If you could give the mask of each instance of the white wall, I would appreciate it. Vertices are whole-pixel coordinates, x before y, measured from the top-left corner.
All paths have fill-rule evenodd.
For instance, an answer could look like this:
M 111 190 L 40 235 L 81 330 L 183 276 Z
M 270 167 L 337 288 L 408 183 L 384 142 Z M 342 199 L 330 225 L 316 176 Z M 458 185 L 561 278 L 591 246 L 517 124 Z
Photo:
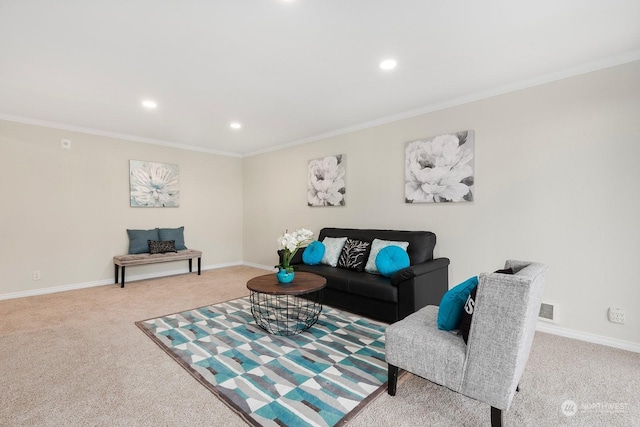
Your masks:
M 324 226 L 431 230 L 439 236 L 435 255 L 451 258 L 450 286 L 480 272 L 495 270 L 508 258 L 540 261 L 551 265 L 544 300 L 560 303 L 560 327 L 640 344 L 640 261 L 640 202 L 637 189 L 640 172 L 640 62 L 628 64 L 300 146 L 242 159 L 219 156 L 5 121 L 0 121 L 0 295 L 113 279 L 112 256 L 127 252 L 126 228 L 176 227 L 184 224 L 187 246 L 203 250 L 204 267 L 244 262 L 274 266 L 277 236 L 286 228 L 309 227 L 317 233 Z M 468 128 L 476 131 L 475 168 L 475 202 L 466 204 L 408 205 L 404 203 L 404 142 Z M 129 207 L 129 159 L 172 163 L 180 165 L 181 207 L 149 210 Z M 311 208 L 306 205 L 307 160 L 333 154 L 346 154 L 347 206 L 339 208 Z M 133 268 L 127 275 L 141 275 L 186 268 L 186 262 Z M 613 325 L 605 319 L 608 306 L 626 308 L 627 324 Z M 72 150 L 60 149 L 60 138 L 72 140 Z M 41 281 L 31 280 L 34 269 L 41 271 Z
M 544 300 L 559 303 L 560 327 L 640 344 L 640 196 L 637 186 L 640 180 L 640 62 L 620 66 L 307 144 L 244 159 L 244 261 L 264 265 L 276 265 L 277 236 L 286 228 L 308 227 L 317 233 L 323 226 L 425 230 L 434 231 L 438 238 L 435 256 L 451 258 L 450 286 L 480 272 L 497 270 L 507 258 L 537 261 L 550 265 Z M 404 146 L 406 141 L 469 129 L 475 130 L 475 199 L 474 203 L 409 205 L 404 203 Z M 333 154 L 346 154 L 346 207 L 312 208 L 306 205 L 307 160 Z M 608 306 L 625 307 L 628 319 L 624 326 L 607 322 Z
M 0 121 L 0 181 L 2 188 L 0 215 L 0 295 L 100 281 L 113 278 L 113 256 L 128 253 L 127 229 L 170 228 L 185 226 L 185 245 L 203 251 L 203 267 L 242 262 L 242 159 L 220 156 L 6 121 Z M 177 164 L 180 172 L 180 208 L 133 208 L 129 206 L 129 160 L 141 160 Z M 187 261 L 129 268 L 126 276 L 141 276 L 166 271 L 188 271 Z M 71 150 L 60 147 L 61 138 L 71 139 Z M 41 281 L 31 280 L 34 269 L 41 271 Z

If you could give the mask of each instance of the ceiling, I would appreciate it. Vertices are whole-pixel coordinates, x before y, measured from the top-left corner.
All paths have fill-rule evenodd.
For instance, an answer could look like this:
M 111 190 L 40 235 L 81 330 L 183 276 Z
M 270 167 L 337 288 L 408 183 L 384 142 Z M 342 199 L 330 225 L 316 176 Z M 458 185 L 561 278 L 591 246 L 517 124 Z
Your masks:
M 614 65 L 640 59 L 640 0 L 546 0 L 530 1 L 496 0 L 485 1 L 375 0 L 0 0 L 0 118 L 234 156 L 246 156 L 318 139 Z M 386 58 L 397 59 L 397 69 L 383 72 L 377 65 Z M 153 99 L 159 106 L 151 111 L 140 105 L 143 99 Z M 237 131 L 228 126 L 235 120 L 243 124 Z

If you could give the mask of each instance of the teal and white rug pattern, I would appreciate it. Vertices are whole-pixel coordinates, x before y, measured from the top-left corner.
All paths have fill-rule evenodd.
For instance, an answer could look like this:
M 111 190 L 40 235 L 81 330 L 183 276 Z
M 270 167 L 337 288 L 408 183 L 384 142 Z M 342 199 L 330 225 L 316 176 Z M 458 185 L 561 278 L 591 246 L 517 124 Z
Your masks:
M 368 319 L 329 307 L 324 307 L 317 323 L 307 331 L 293 336 L 270 335 L 257 326 L 252 316 L 249 299 L 247 297 L 139 322 L 135 324 L 200 382 L 239 414 L 248 424 L 257 426 L 332 426 L 350 419 L 371 399 L 386 390 L 387 372 L 384 349 L 384 334 L 387 324 Z

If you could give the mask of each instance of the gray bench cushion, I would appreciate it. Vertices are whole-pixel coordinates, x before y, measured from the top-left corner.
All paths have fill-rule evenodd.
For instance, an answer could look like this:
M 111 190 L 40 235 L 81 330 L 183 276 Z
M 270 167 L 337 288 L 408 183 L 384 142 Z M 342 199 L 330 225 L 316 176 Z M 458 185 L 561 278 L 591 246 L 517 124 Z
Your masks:
M 185 250 L 181 250 L 177 252 L 171 252 L 159 254 L 151 254 L 147 253 L 126 255 L 114 256 L 114 264 L 121 266 L 130 266 L 150 264 L 198 258 L 202 256 L 202 252 L 194 249 L 187 249 Z

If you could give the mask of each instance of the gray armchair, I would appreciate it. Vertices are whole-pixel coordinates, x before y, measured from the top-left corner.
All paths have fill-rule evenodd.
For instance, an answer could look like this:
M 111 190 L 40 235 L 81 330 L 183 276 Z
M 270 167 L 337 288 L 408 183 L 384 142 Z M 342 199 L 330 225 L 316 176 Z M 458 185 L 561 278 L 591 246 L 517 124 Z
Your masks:
M 529 356 L 540 306 L 547 266 L 539 263 L 508 260 L 504 267 L 513 269 L 514 275 L 480 273 L 472 321 L 467 345 L 461 336 L 437 328 L 438 306 L 427 306 L 400 321 L 389 326 L 386 331 L 386 359 L 389 369 L 388 393 L 394 397 L 396 393 L 397 375 L 400 368 L 491 406 L 491 426 L 502 426 L 503 412 L 508 410 Z

